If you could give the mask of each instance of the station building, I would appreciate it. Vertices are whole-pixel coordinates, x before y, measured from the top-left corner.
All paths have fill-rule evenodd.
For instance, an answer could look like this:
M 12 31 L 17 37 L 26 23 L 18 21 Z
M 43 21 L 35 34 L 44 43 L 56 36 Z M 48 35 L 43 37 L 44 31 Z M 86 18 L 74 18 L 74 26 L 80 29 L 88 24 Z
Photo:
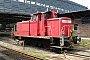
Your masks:
M 79 32 L 80 34 L 80 36 L 85 37 L 90 37 L 90 32 L 89 34 L 90 28 L 89 29 L 90 24 L 90 20 L 89 22 L 90 18 L 89 19 L 90 15 L 90 10 L 86 10 L 89 8 L 86 7 L 71 1 L 67 0 L 0 0 L 0 12 L 1 12 L 0 15 L 0 16 L 5 16 L 1 18 L 0 19 L 0 23 L 2 21 L 6 22 L 4 21 L 8 22 L 7 21 L 14 23 L 13 22 L 17 21 L 21 21 L 23 19 L 18 20 L 17 18 L 19 17 L 14 18 L 14 19 L 8 15 L 7 14 L 3 14 L 3 15 L 1 13 L 13 13 L 13 17 L 15 14 L 15 16 L 18 14 L 27 14 L 28 15 L 33 13 L 37 10 L 39 10 L 43 12 L 47 10 L 48 9 L 49 10 L 53 10 L 57 11 L 62 15 L 60 16 L 68 17 L 72 18 L 73 26 L 74 26 L 73 29 L 75 32 Z M 74 35 L 77 35 L 77 33 L 74 33 Z M 21 15 L 17 15 L 19 16 L 21 16 Z M 5 18 L 7 19 L 4 19 Z
M 63 16 L 72 18 L 73 28 L 74 34 L 72 35 L 78 35 L 79 32 L 79 36 L 87 38 L 90 38 L 90 10 L 84 10 L 82 11 L 73 12 L 69 13 L 61 14 L 61 18 Z

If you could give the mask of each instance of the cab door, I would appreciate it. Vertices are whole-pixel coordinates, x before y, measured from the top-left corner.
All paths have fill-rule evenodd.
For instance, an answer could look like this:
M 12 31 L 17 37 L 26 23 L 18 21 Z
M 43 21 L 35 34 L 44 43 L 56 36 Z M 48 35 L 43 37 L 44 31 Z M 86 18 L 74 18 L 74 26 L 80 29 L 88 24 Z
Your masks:
M 45 30 L 44 19 L 44 14 L 39 14 L 39 30 L 40 36 L 45 36 Z

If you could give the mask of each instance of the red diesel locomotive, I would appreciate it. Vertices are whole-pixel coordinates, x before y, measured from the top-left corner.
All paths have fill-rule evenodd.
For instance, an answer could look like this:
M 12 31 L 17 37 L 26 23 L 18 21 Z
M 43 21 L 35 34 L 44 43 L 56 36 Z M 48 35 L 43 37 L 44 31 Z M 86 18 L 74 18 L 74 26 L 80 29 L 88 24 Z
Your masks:
M 16 26 L 14 28 L 14 34 L 15 38 L 19 39 L 20 40 L 25 40 L 25 43 L 27 40 L 30 45 L 40 46 L 47 47 L 47 48 L 51 46 L 56 46 L 71 47 L 75 45 L 73 44 L 76 44 L 78 40 L 77 37 L 73 37 L 72 34 L 73 30 L 72 32 L 72 23 L 71 18 L 65 17 L 59 17 L 59 13 L 55 12 L 56 11 L 51 11 L 43 12 L 37 11 L 36 13 L 32 14 L 30 20 L 19 22 L 17 22 Z

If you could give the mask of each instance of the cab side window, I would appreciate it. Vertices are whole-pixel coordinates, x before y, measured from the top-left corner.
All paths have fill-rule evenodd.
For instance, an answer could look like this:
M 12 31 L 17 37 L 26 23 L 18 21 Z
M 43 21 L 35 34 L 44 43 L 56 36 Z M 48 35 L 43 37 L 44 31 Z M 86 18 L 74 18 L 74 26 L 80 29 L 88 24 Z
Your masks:
M 74 24 L 74 30 L 78 30 L 78 24 Z

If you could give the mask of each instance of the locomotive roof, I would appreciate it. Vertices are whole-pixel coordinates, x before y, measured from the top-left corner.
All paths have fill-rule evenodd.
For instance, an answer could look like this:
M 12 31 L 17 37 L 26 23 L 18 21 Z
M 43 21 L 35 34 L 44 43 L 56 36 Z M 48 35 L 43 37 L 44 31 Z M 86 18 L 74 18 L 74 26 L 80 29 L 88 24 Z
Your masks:
M 61 19 L 67 18 L 71 20 L 71 18 L 65 17 L 61 17 L 59 18 L 51 18 L 47 20 L 50 20 Z
M 37 14 L 37 12 L 30 15 L 35 15 L 45 13 L 43 14 L 48 13 L 49 13 L 53 11 L 54 10 L 49 10 L 51 11 L 39 12 Z M 60 13 L 55 12 L 58 14 Z

